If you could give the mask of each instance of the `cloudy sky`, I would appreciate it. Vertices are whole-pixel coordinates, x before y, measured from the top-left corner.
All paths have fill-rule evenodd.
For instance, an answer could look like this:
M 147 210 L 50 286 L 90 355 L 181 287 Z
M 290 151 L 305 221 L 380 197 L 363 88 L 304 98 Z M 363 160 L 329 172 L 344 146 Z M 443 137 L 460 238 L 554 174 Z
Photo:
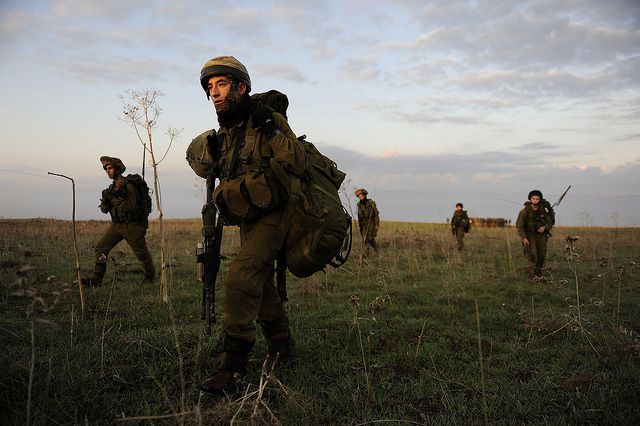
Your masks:
M 199 84 L 200 67 L 212 57 L 231 53 L 245 64 L 251 75 L 254 93 L 276 88 L 290 96 L 289 121 L 295 133 L 304 134 L 347 173 L 350 201 L 354 187 L 367 187 L 386 220 L 443 221 L 461 200 L 472 216 L 515 218 L 530 189 L 539 188 L 553 203 L 569 184 L 573 187 L 558 209 L 558 221 L 564 225 L 640 226 L 640 0 L 476 0 L 208 1 L 186 0 L 179 1 L 0 0 L 0 148 L 0 217 L 71 217 L 71 186 L 68 181 L 47 175 L 48 171 L 69 175 L 76 180 L 78 218 L 104 218 L 97 208 L 100 191 L 109 184 L 98 160 L 101 155 L 120 156 L 132 174 L 141 170 L 141 147 L 131 127 L 121 119 L 125 90 L 159 89 L 164 93 L 155 142 L 159 149 L 167 144 L 166 127 L 184 129 L 159 169 L 166 217 L 198 217 L 202 200 L 202 183 L 184 161 L 186 146 L 200 132 L 217 127 L 215 114 Z

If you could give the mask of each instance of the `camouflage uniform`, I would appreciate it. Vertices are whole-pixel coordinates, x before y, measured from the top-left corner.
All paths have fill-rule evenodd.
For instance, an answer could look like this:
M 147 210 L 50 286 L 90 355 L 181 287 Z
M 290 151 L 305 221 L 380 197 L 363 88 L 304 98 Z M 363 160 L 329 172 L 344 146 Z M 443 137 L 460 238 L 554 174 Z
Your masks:
M 236 257 L 230 263 L 225 283 L 224 324 L 221 342 L 223 354 L 221 367 L 203 383 L 202 389 L 214 392 L 233 390 L 233 373 L 243 373 L 256 338 L 256 319 L 267 341 L 270 355 L 280 353 L 281 357 L 290 354 L 293 342 L 290 334 L 289 321 L 274 283 L 274 271 L 275 261 L 284 241 L 287 229 L 282 227 L 284 204 L 280 203 L 257 213 L 255 204 L 268 205 L 267 199 L 277 195 L 257 182 L 271 170 L 272 160 L 289 173 L 291 179 L 304 173 L 305 157 L 303 148 L 281 114 L 267 110 L 249 97 L 247 92 L 234 107 L 231 118 L 218 112 L 219 129 L 209 149 L 216 162 L 212 176 L 221 180 L 212 194 L 220 210 L 220 215 L 240 227 L 241 247 Z M 207 74 L 207 66 L 215 71 L 220 63 L 225 63 L 226 69 L 250 87 L 248 74 L 236 75 L 239 68 L 246 74 L 246 69 L 233 57 L 220 57 L 209 61 L 202 70 L 202 85 L 207 92 L 206 83 L 212 74 Z M 244 140 L 238 152 L 234 168 L 234 148 L 239 132 L 244 132 Z M 271 179 L 271 185 L 284 185 Z M 265 122 L 270 121 L 275 127 L 269 127 Z M 251 200 L 247 199 L 246 192 L 251 193 Z M 264 202 L 256 203 L 254 196 Z
M 368 193 L 365 189 L 358 189 L 355 193 L 355 195 L 364 194 L 365 198 L 364 200 L 360 200 L 357 205 L 358 215 L 358 223 L 361 236 L 365 245 L 370 245 L 377 253 L 378 249 L 378 246 L 376 241 L 377 231 L 379 227 L 379 212 L 374 201 L 367 198 L 366 197 Z
M 100 208 L 103 213 L 109 213 L 112 222 L 94 248 L 94 273 L 91 278 L 83 280 L 86 285 L 99 286 L 106 272 L 108 256 L 109 252 L 123 239 L 128 243 L 138 260 L 142 263 L 144 270 L 143 283 L 152 282 L 155 275 L 155 270 L 152 258 L 145 240 L 146 231 L 148 227 L 147 215 L 142 211 L 137 199 L 136 187 L 128 181 L 128 177 L 122 177 L 120 187 L 114 181 L 110 186 L 102 191 Z M 118 158 L 102 157 L 101 160 L 105 168 L 109 163 L 124 173 L 125 167 Z
M 529 242 L 528 250 L 524 247 L 528 254 L 530 276 L 537 277 L 541 277 L 547 253 L 547 244 L 554 221 L 552 214 L 543 204 L 542 196 L 536 209 L 530 201 L 525 203 L 525 207 L 520 211 L 516 223 L 518 234 L 522 239 L 526 238 Z M 536 230 L 545 225 L 545 233 L 539 233 Z
M 263 213 L 249 220 L 243 220 L 239 223 L 241 236 L 241 248 L 236 258 L 231 262 L 225 284 L 225 333 L 229 337 L 253 344 L 256 336 L 254 321 L 258 319 L 266 335 L 289 334 L 288 321 L 273 281 L 274 262 L 282 244 L 284 236 L 279 226 L 283 218 L 282 207 L 273 211 Z M 246 127 L 245 142 L 240 152 L 240 165 L 230 179 L 222 178 L 221 185 L 254 173 L 268 157 L 275 157 L 291 169 L 302 173 L 304 169 L 304 151 L 284 118 L 279 113 L 272 113 L 281 133 L 269 141 L 262 134 L 252 127 L 252 117 L 244 117 L 249 122 Z M 218 164 L 223 176 L 231 163 L 235 135 L 243 125 L 238 123 L 230 128 L 222 127 L 217 131 L 217 141 L 221 149 L 221 158 Z
M 457 211 L 456 209 L 451 219 L 452 234 L 456 237 L 457 247 L 459 251 L 463 250 L 464 246 L 464 242 L 463 240 L 466 233 L 468 232 L 470 223 L 466 210 Z

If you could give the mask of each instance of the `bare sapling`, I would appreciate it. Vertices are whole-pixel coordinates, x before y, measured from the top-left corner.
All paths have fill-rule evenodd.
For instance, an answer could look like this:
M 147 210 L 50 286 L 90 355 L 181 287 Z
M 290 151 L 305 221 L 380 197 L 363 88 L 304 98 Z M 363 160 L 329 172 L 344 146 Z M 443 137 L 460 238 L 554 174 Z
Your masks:
M 76 208 L 75 185 L 74 179 L 62 174 L 48 172 L 48 174 L 65 178 L 71 181 L 72 185 L 72 218 L 73 240 L 75 258 L 76 272 L 76 276 L 79 290 L 81 309 L 81 318 L 84 319 L 85 310 L 84 303 L 84 295 L 83 288 L 81 280 L 80 268 L 80 264 L 78 251 L 77 244 L 77 237 L 75 215 Z
M 144 176 L 146 153 L 150 157 L 149 162 L 153 171 L 153 189 L 155 196 L 155 203 L 158 214 L 160 237 L 161 271 L 161 284 L 160 288 L 161 298 L 164 304 L 168 304 L 167 267 L 167 254 L 163 224 L 163 212 L 161 190 L 158 174 L 158 166 L 166 157 L 172 145 L 182 130 L 169 127 L 165 133 L 169 139 L 168 146 L 162 155 L 158 155 L 154 148 L 154 133 L 161 110 L 157 99 L 164 94 L 157 89 L 147 89 L 142 91 L 126 90 L 127 99 L 121 96 L 124 105 L 123 120 L 130 123 L 134 130 L 139 141 L 143 148 L 143 157 L 142 176 Z

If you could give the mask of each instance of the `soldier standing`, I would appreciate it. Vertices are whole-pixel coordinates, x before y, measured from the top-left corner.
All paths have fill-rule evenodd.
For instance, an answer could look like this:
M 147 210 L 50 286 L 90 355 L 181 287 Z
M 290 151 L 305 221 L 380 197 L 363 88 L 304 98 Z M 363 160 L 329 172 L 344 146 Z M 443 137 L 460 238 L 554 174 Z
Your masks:
M 464 247 L 464 242 L 463 240 L 465 235 L 470 229 L 470 221 L 468 217 L 467 213 L 463 208 L 463 204 L 459 202 L 456 205 L 456 209 L 451 219 L 451 225 L 452 233 L 455 237 L 457 242 L 457 247 L 458 251 L 462 251 Z
M 379 213 L 376 204 L 373 200 L 367 198 L 368 192 L 366 189 L 360 188 L 355 191 L 355 195 L 360 199 L 357 205 L 358 213 L 358 222 L 360 233 L 366 248 L 368 250 L 367 244 L 370 245 L 377 254 L 378 251 L 378 246 L 376 240 L 377 231 L 379 227 Z
M 522 240 L 522 243 L 528 256 L 529 266 L 529 272 L 532 278 L 541 279 L 547 251 L 547 243 L 550 232 L 555 222 L 553 211 L 549 203 L 544 200 L 541 191 L 537 190 L 532 190 L 528 195 L 529 201 L 525 202 L 525 207 L 520 211 L 516 223 L 518 233 Z
M 111 185 L 102 191 L 100 210 L 105 214 L 109 213 L 112 221 L 104 234 L 94 247 L 94 272 L 91 277 L 82 279 L 82 283 L 88 286 L 96 287 L 101 285 L 106 271 L 108 255 L 112 248 L 124 239 L 129 245 L 138 259 L 143 264 L 144 274 L 142 285 L 153 282 L 155 274 L 155 268 L 145 240 L 146 231 L 148 227 L 148 212 L 141 201 L 135 185 L 137 180 L 144 182 L 139 175 L 122 176 L 126 168 L 120 159 L 114 157 L 102 156 L 100 160 L 107 175 L 113 181 Z
M 220 216 L 226 223 L 240 226 L 241 246 L 235 259 L 230 263 L 225 283 L 224 322 L 220 343 L 222 354 L 218 359 L 220 364 L 201 386 L 204 391 L 219 393 L 236 391 L 237 378 L 244 374 L 256 337 L 256 319 L 267 342 L 269 356 L 284 360 L 292 357 L 294 348 L 287 316 L 274 283 L 274 267 L 276 258 L 282 246 L 286 230 L 281 226 L 288 188 L 272 170 L 277 167 L 291 179 L 303 175 L 305 166 L 305 151 L 282 115 L 250 98 L 251 83 L 247 68 L 233 56 L 221 56 L 210 60 L 202 67 L 200 80 L 202 87 L 216 110 L 219 127 L 217 133 L 209 130 L 209 150 L 215 163 L 210 176 L 221 180 L 212 195 Z

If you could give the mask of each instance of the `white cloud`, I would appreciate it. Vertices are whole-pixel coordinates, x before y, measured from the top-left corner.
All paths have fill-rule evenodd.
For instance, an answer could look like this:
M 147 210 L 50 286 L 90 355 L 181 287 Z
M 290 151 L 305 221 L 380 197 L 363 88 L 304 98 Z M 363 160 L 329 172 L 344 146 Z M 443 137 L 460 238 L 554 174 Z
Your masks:
M 297 67 L 293 65 L 276 63 L 272 63 L 259 66 L 255 68 L 255 75 L 268 75 L 272 77 L 279 78 L 286 80 L 298 82 L 304 82 L 308 80 Z

